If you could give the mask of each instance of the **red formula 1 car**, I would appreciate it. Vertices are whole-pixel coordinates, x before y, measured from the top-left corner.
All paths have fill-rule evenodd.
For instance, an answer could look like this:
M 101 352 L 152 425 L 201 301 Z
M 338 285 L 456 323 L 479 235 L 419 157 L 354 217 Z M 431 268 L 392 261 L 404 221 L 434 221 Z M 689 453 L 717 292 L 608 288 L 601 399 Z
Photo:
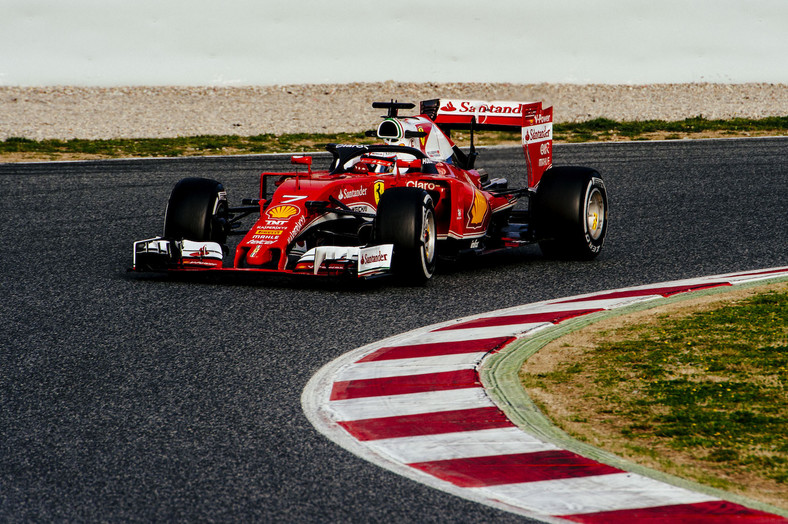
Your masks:
M 541 103 L 494 102 L 448 99 L 423 100 L 418 116 L 399 117 L 399 111 L 414 108 L 414 104 L 387 102 L 372 104 L 388 112 L 373 133 L 383 141 L 378 145 L 327 145 L 333 159 L 327 171 L 312 171 L 310 156 L 293 156 L 291 160 L 302 168 L 294 172 L 261 174 L 259 198 L 244 199 L 242 207 L 229 207 L 224 187 L 219 182 L 201 178 L 185 178 L 174 186 L 166 208 L 163 236 L 135 242 L 133 268 L 137 271 L 239 271 L 365 277 L 392 274 L 408 283 L 423 283 L 433 276 L 437 256 L 456 257 L 465 253 L 481 254 L 537 242 L 546 256 L 589 260 L 600 253 L 607 227 L 608 201 L 601 175 L 587 167 L 552 167 L 552 108 L 543 108 Z M 481 169 L 475 169 L 474 130 L 504 129 L 521 131 L 528 187 L 511 189 L 503 178 L 491 178 Z M 455 145 L 450 138 L 453 129 L 470 129 L 471 142 L 468 154 Z M 226 243 L 228 235 L 244 235 L 231 257 Z M 254 226 L 239 232 L 241 218 L 256 215 Z M 266 180 L 273 178 L 274 192 L 269 196 Z M 514 206 L 525 198 L 529 206 Z

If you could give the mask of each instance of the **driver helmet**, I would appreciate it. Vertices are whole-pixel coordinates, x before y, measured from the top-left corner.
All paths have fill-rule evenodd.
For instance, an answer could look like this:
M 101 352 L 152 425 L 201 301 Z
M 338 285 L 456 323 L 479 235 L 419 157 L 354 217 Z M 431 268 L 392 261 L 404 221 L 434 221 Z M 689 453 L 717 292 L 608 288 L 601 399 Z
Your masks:
M 370 154 L 365 154 L 360 156 L 358 162 L 353 165 L 352 170 L 353 172 L 363 174 L 371 173 L 380 174 L 389 174 L 394 172 L 396 164 L 397 156 L 382 156 Z

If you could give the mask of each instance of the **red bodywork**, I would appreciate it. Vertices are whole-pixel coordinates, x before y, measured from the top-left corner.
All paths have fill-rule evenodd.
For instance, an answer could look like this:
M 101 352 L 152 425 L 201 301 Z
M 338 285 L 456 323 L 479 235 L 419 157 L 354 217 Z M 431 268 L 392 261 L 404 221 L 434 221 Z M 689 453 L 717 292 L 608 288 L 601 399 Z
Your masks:
M 376 133 L 385 142 L 378 146 L 329 146 L 335 157 L 330 169 L 313 171 L 311 157 L 293 156 L 292 163 L 301 167 L 291 173 L 261 173 L 259 198 L 252 204 L 259 208 L 259 217 L 235 248 L 231 265 L 219 259 L 187 256 L 181 248 L 181 259 L 166 270 L 226 269 L 289 273 L 327 274 L 362 273 L 361 262 L 387 256 L 369 249 L 358 254 L 352 250 L 342 256 L 342 247 L 374 246 L 374 239 L 369 236 L 380 196 L 387 190 L 397 187 L 413 187 L 425 190 L 434 201 L 435 223 L 439 245 L 450 248 L 437 250 L 443 254 L 470 250 L 480 252 L 518 245 L 532 241 L 524 236 L 508 235 L 505 228 L 492 229 L 506 222 L 516 202 L 537 185 L 542 173 L 552 164 L 552 108 L 542 108 L 541 103 L 493 102 L 442 99 L 422 102 L 419 116 L 399 117 L 395 112 L 381 122 Z M 507 129 L 521 132 L 526 163 L 528 188 L 505 191 L 485 183 L 486 175 L 473 167 L 473 162 L 450 140 L 451 129 Z M 336 254 L 324 260 L 309 260 L 309 250 L 322 246 L 337 246 Z M 266 195 L 266 187 L 274 185 L 273 195 Z

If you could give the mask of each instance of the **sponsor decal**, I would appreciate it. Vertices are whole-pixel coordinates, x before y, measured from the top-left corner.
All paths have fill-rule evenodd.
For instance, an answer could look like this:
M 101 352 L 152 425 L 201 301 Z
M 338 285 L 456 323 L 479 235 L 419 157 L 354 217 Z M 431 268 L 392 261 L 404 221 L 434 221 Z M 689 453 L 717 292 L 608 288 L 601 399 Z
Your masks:
M 284 204 L 288 204 L 309 198 L 305 195 L 283 195 L 282 201 Z
M 453 101 L 449 100 L 445 105 L 440 108 L 440 111 L 444 113 L 454 113 L 465 114 L 470 113 L 475 114 L 516 115 L 520 115 L 522 104 L 517 102 L 494 102 L 472 101 L 458 101 L 458 106 L 454 105 Z
M 254 234 L 256 236 L 278 236 L 282 234 L 284 230 L 280 229 L 257 229 Z
M 538 161 L 538 166 L 540 167 L 549 166 L 551 163 L 551 159 L 549 158 L 540 158 Z
M 419 138 L 422 150 L 423 150 L 426 144 L 428 136 L 428 132 L 425 130 L 423 126 L 419 125 L 418 127 L 417 125 L 417 131 L 424 133 L 425 133 L 425 135 L 420 137 Z
M 361 264 L 365 264 L 363 265 L 379 262 L 384 262 L 388 261 L 388 253 L 377 253 L 375 254 L 362 254 L 361 259 Z
M 531 126 L 533 127 L 523 128 L 523 141 L 548 140 L 552 139 L 552 124 L 545 124 L 547 125 Z
M 415 181 L 411 180 L 405 183 L 407 187 L 416 187 L 421 189 L 430 190 L 437 190 L 439 187 L 439 185 L 432 182 L 422 181 Z
M 183 259 L 185 264 L 188 259 L 210 259 L 221 260 L 223 257 L 222 249 L 218 244 L 210 242 L 197 242 L 186 240 L 184 240 L 178 243 L 184 258 Z
M 367 275 L 389 270 L 391 266 L 391 259 L 393 251 L 393 245 L 389 244 L 360 249 L 358 253 L 358 275 Z
M 282 227 L 286 225 L 289 221 L 287 220 L 269 219 L 265 219 L 262 225 L 262 226 L 267 227 Z
M 431 159 L 435 159 L 439 160 L 442 158 L 440 149 L 437 149 L 433 150 L 425 151 L 425 154 Z
M 306 217 L 302 215 L 296 223 L 288 237 L 287 243 L 290 244 L 297 236 L 301 231 L 302 228 L 306 222 Z
M 270 218 L 279 219 L 286 219 L 298 213 L 299 211 L 298 207 L 291 205 L 278 205 L 271 208 L 266 211 L 266 213 Z
M 188 254 L 188 256 L 193 257 L 202 257 L 207 256 L 211 253 L 210 252 L 207 246 L 202 246 L 198 251 L 194 252 Z
M 379 202 L 381 196 L 385 190 L 385 185 L 384 181 L 380 180 L 375 180 L 373 189 L 375 202 L 376 206 Z
M 489 210 L 489 206 L 483 193 L 477 189 L 474 188 L 474 199 L 471 207 L 468 213 L 469 218 L 468 223 L 468 228 L 477 228 L 481 226 Z
M 534 118 L 534 119 L 537 124 L 541 124 L 550 123 L 552 120 L 552 114 L 544 114 L 537 113 Z
M 362 188 L 352 189 L 344 188 L 340 190 L 338 197 L 339 200 L 343 200 L 361 197 L 366 196 L 367 192 L 367 187 L 360 187 Z
M 550 153 L 550 142 L 546 142 L 540 145 L 540 154 L 542 155 L 546 155 Z
M 375 208 L 367 204 L 357 204 L 359 205 L 355 205 L 349 206 L 351 210 L 355 212 L 366 213 L 375 213 Z
M 274 244 L 278 237 L 256 237 L 246 242 L 247 245 L 253 245 L 257 246 L 262 245 L 267 245 Z

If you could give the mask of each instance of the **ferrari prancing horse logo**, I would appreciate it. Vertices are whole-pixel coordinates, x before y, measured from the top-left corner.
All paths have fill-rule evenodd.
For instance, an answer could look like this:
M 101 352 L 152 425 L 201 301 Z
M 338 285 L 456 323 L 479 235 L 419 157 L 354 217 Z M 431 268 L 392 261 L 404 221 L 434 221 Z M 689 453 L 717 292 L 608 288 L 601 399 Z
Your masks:
M 376 206 L 379 202 L 380 198 L 382 194 L 385 190 L 385 184 L 383 180 L 378 180 L 374 182 L 374 190 L 373 190 L 375 202 Z

